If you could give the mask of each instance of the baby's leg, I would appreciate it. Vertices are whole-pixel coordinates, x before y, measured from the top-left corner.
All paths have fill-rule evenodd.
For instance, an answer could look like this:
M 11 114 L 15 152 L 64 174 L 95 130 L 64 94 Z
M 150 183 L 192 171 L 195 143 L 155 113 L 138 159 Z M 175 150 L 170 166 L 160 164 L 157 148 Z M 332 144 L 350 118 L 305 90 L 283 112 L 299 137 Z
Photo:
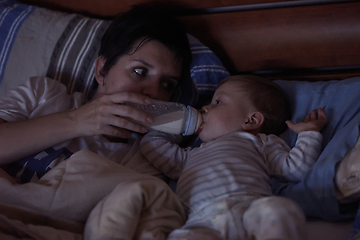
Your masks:
M 262 240 L 278 239 L 285 240 L 302 240 L 306 239 L 306 232 L 305 228 L 306 224 L 306 219 L 304 213 L 296 203 L 286 198 L 272 196 L 259 199 L 254 201 L 244 215 L 244 227 L 251 239 Z
M 238 201 L 228 198 L 224 198 L 204 204 L 191 214 L 189 216 L 188 220 L 184 226 L 180 229 L 175 230 L 169 235 L 168 240 L 175 240 L 182 239 L 191 240 L 189 239 L 198 240 L 218 240 L 222 239 L 231 240 L 243 240 L 244 236 L 240 234 L 244 232 L 241 222 L 236 225 L 236 219 L 242 219 L 242 213 L 237 212 L 235 219 L 233 215 L 232 208 Z

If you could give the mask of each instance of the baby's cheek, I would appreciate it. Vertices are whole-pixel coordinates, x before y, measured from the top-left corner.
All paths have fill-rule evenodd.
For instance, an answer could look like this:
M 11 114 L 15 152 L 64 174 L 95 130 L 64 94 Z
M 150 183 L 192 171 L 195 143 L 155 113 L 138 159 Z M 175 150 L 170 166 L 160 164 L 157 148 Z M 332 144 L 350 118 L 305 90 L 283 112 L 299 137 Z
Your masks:
M 218 129 L 222 131 L 226 131 L 227 129 L 232 128 L 232 122 L 230 121 L 230 117 L 232 117 L 228 115 L 226 116 L 219 116 L 217 120 L 217 125 Z

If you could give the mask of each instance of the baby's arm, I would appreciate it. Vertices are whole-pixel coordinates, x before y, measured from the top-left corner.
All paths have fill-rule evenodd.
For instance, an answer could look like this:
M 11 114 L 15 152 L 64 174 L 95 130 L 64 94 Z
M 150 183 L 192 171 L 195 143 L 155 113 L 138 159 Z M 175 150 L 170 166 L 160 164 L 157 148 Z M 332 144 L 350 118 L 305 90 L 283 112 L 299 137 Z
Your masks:
M 312 110 L 311 113 L 307 114 L 303 122 L 301 122 L 294 124 L 294 123 L 290 121 L 286 121 L 287 126 L 292 130 L 298 134 L 301 132 L 306 131 L 315 131 L 320 132 L 322 129 L 327 123 L 327 116 L 323 109 L 319 108 L 316 113 L 316 110 Z
M 299 134 L 295 145 L 291 150 L 285 147 L 273 144 L 268 147 L 267 151 L 269 154 L 270 165 L 270 170 L 274 176 L 282 177 L 288 180 L 297 182 L 301 180 L 306 173 L 316 161 L 321 151 L 321 146 L 322 136 L 320 132 L 327 122 L 327 117 L 323 109 L 319 108 L 316 113 L 316 109 L 305 117 L 304 121 L 295 124 L 290 121 L 286 122 L 291 130 Z M 276 142 L 276 139 L 272 140 Z
M 145 135 L 141 141 L 140 146 L 140 150 L 147 160 L 153 164 L 159 170 L 169 177 L 173 179 L 177 179 L 182 171 L 190 148 L 182 148 L 178 145 L 181 141 L 182 137 L 180 135 L 176 135 L 168 134 L 156 131 L 151 131 Z

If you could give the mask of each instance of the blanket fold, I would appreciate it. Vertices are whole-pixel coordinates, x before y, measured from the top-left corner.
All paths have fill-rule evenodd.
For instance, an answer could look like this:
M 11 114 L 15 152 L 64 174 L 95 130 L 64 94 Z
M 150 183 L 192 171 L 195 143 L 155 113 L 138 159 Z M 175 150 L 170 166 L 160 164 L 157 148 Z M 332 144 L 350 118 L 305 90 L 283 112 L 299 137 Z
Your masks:
M 173 229 L 178 228 L 184 224 L 186 219 L 180 202 L 170 188 L 161 180 L 152 176 L 141 174 L 120 165 L 87 150 L 83 150 L 74 154 L 67 160 L 63 162 L 47 173 L 36 183 L 17 184 L 4 171 L 0 171 L 0 190 L 1 194 L 0 203 L 0 233 L 6 235 L 17 237 L 27 237 L 31 239 L 55 239 L 62 240 L 75 239 L 141 239 L 164 239 Z M 28 214 L 12 214 L 18 211 Z M 48 237 L 51 232 L 52 238 Z M 81 233 L 85 230 L 85 234 Z

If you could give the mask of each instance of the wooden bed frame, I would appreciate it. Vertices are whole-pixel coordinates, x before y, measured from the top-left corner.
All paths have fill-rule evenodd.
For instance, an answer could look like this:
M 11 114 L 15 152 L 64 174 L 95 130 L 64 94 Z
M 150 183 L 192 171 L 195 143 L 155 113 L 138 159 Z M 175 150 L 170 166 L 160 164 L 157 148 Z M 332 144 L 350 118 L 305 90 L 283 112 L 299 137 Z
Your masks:
M 163 2 L 181 18 L 189 32 L 213 50 L 220 58 L 231 73 L 252 73 L 270 78 L 318 80 L 343 79 L 348 77 L 360 75 L 360 1 L 336 1 L 332 0 L 324 1 L 288 1 L 280 0 L 212 1 L 172 0 Z M 67 1 L 59 0 L 29 0 L 23 2 L 49 8 L 104 18 L 110 18 L 119 12 L 126 11 L 133 4 L 145 2 L 156 2 L 149 0 L 120 1 L 110 0 L 103 1 L 91 0 Z

